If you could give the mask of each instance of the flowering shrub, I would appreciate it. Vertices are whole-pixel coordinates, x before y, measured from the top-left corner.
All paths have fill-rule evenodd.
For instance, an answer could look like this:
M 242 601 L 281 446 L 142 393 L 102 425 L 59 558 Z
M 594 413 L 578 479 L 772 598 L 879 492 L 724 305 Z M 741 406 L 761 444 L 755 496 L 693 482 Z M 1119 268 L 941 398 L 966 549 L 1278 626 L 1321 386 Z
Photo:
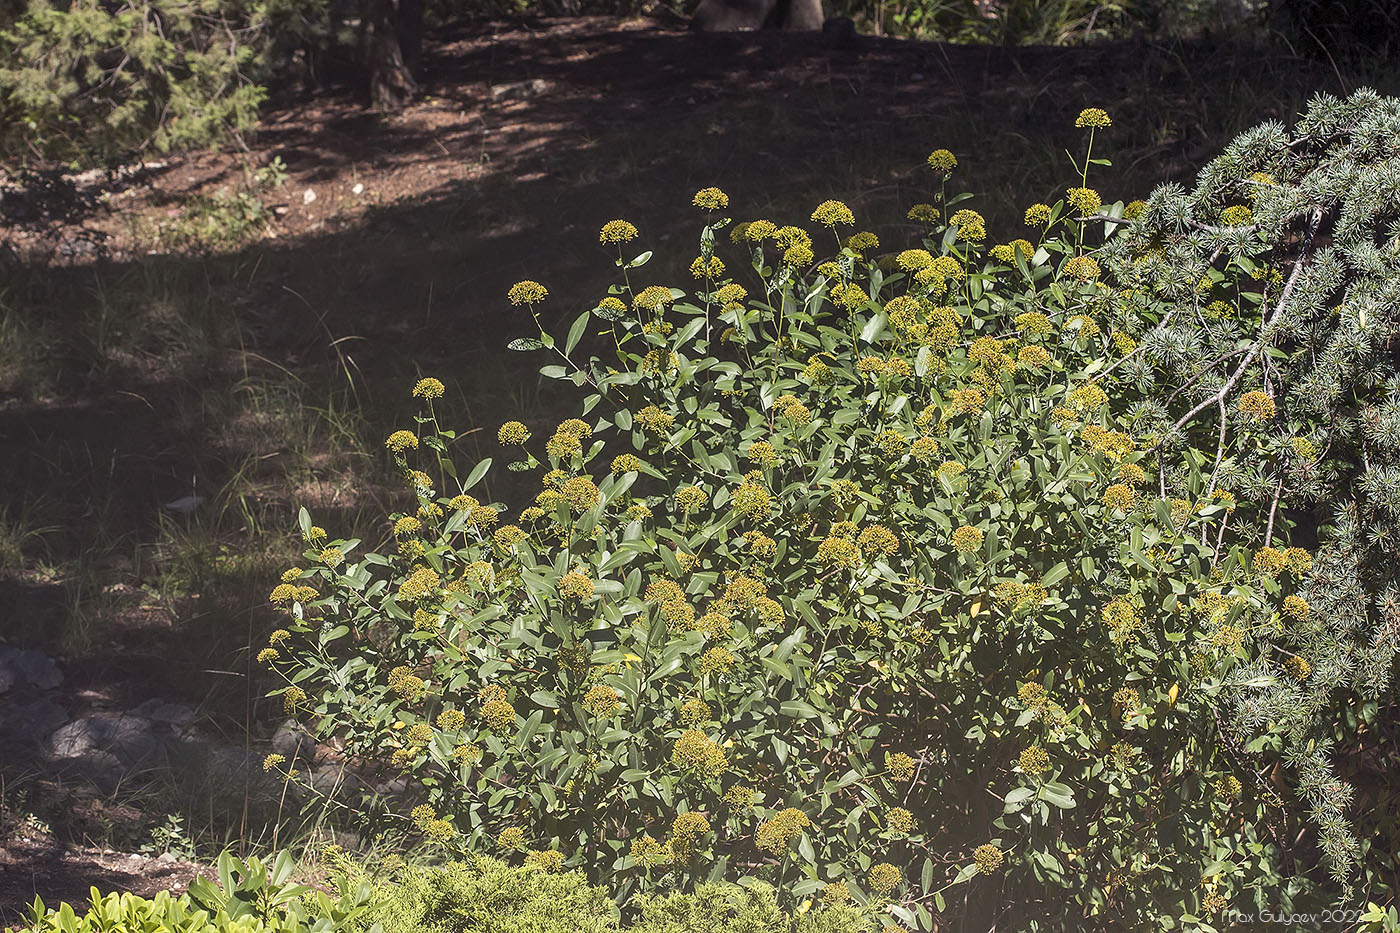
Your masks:
M 1369 340 L 1394 325 L 1392 309 L 1354 327 L 1328 316 L 1345 284 L 1363 305 L 1371 275 L 1395 268 L 1393 239 L 1357 270 L 1332 254 L 1304 259 L 1322 214 L 1353 223 L 1350 205 L 1324 202 L 1302 159 L 1329 165 L 1347 131 L 1379 153 L 1364 101 L 1338 117 L 1304 119 L 1299 144 L 1271 126 L 1244 138 L 1205 172 L 1199 193 L 1163 188 L 1148 203 L 1106 204 L 1089 183 L 1093 134 L 1112 125 L 1102 110 L 1084 112 L 1090 148 L 1063 200 L 1026 210 L 1027 235 L 997 245 L 979 214 L 941 197 L 910 212 L 929 227 L 918 246 L 884 252 L 843 203 L 823 202 L 808 228 L 728 220 L 729 198 L 714 188 L 693 198 L 706 217 L 690 292 L 641 280 L 648 253 L 626 259 L 636 228 L 615 220 L 601 229 L 624 280 L 557 339 L 543 328 L 511 346 L 558 357 L 541 372 L 587 389 L 578 413 L 541 438 L 513 420 L 498 431 L 513 469 L 539 475 L 535 501 L 508 505 L 480 499 L 492 458 L 461 474 L 444 452 L 453 435 L 421 382 L 422 417 L 385 442 L 415 497 L 412 510 L 391 517 L 395 546 L 381 555 L 301 521 L 310 566 L 289 571 L 272 598 L 290 617 L 263 655 L 287 680 L 282 700 L 360 760 L 404 773 L 404 823 L 452 850 L 489 850 L 551 870 L 578 867 L 627 894 L 743 874 L 772 883 L 788 898 L 883 905 L 904 924 L 929 930 L 952 884 L 996 885 L 967 909 L 994 917 L 999 904 L 1037 903 L 1026 928 L 1061 929 L 1076 916 L 1135 930 L 1169 917 L 1203 930 L 1224 907 L 1298 902 L 1320 891 L 1311 856 L 1293 850 L 1307 812 L 1289 803 L 1275 764 L 1292 766 L 1338 881 L 1355 876 L 1359 854 L 1345 822 L 1346 787 L 1328 772 L 1327 749 L 1347 728 L 1326 714 L 1329 693 L 1389 674 L 1390 647 L 1357 660 L 1377 613 L 1360 582 L 1337 587 L 1338 568 L 1358 566 L 1361 530 L 1344 512 L 1316 557 L 1290 541 L 1297 506 L 1346 477 L 1315 468 L 1330 444 L 1366 432 L 1289 389 L 1308 363 L 1288 349 Z M 1339 377 L 1325 385 L 1329 405 L 1364 395 L 1385 406 L 1393 383 Z M 524 281 L 508 297 L 537 323 L 547 287 Z M 1209 222 L 1237 193 L 1251 201 L 1252 219 Z M 1352 620 L 1346 636 L 1328 635 L 1321 605 Z M 589 334 L 613 351 L 611 365 L 582 352 Z M 940 184 L 957 166 L 949 152 L 929 160 Z M 1315 218 L 1301 246 L 1291 221 L 1300 210 Z M 1311 316 L 1286 334 L 1275 330 L 1293 313 Z

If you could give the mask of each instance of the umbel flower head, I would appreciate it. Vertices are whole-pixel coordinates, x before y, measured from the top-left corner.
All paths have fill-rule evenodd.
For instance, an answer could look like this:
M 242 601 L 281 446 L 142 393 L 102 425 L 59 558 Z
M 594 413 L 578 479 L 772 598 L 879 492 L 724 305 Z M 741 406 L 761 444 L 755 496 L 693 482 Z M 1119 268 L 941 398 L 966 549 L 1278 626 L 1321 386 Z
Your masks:
M 1043 226 L 1049 223 L 1051 214 L 1051 210 L 1048 205 L 1041 203 L 1037 203 L 1030 206 L 1026 211 L 1024 217 L 1024 223 L 1028 226 Z
M 940 148 L 931 152 L 926 161 L 927 165 L 936 172 L 940 172 L 946 175 L 952 172 L 958 165 L 957 159 L 949 150 Z
M 683 770 L 707 779 L 714 779 L 728 769 L 728 762 L 724 750 L 703 732 L 692 728 L 684 732 L 674 744 L 671 761 Z
M 1080 112 L 1075 122 L 1075 126 L 1081 128 L 1099 128 L 1111 126 L 1112 122 L 1107 112 L 1099 108 L 1086 108 Z
M 420 379 L 415 385 L 411 394 L 415 397 L 429 400 L 443 397 L 445 385 L 438 379 L 429 377 Z
M 1273 398 L 1263 391 L 1253 390 L 1244 393 L 1239 399 L 1239 411 L 1253 422 L 1258 423 L 1265 422 L 1273 419 L 1276 413 L 1276 406 Z
M 952 535 L 952 542 L 954 549 L 960 553 L 969 554 L 974 552 L 980 548 L 984 539 L 984 533 L 977 527 L 964 525 L 955 530 Z
M 889 896 L 898 885 L 901 879 L 901 874 L 895 865 L 888 863 L 879 863 L 871 868 L 868 880 L 871 890 L 883 896 Z
M 786 808 L 767 821 L 760 825 L 755 836 L 755 841 L 758 848 L 773 855 L 777 855 L 785 851 L 792 840 L 811 824 L 810 818 L 799 808 Z
M 834 200 L 828 200 L 821 203 L 812 213 L 811 220 L 828 227 L 839 225 L 853 226 L 855 222 L 853 215 L 849 207 L 842 202 Z
M 601 244 L 619 244 L 628 242 L 634 239 L 639 235 L 636 227 L 628 221 L 617 219 L 605 223 L 601 229 L 599 237 Z
M 507 293 L 507 298 L 513 306 L 530 305 L 537 304 L 545 300 L 548 296 L 548 290 L 538 282 L 531 280 L 523 280 L 512 286 Z
M 1091 215 L 1096 213 L 1102 205 L 1102 199 L 1098 192 L 1093 189 L 1084 187 L 1075 187 L 1067 189 L 1067 202 L 1082 215 Z
M 503 445 L 520 445 L 529 440 L 530 433 L 523 423 L 516 421 L 507 421 L 499 427 L 497 435 L 499 443 Z
M 727 194 L 717 187 L 706 187 L 696 192 L 692 201 L 693 206 L 707 210 L 721 210 L 727 208 L 729 204 L 729 198 Z
M 991 844 L 984 844 L 977 847 L 974 851 L 974 860 L 979 872 L 984 875 L 990 875 L 1003 865 L 1004 856 L 1000 848 Z

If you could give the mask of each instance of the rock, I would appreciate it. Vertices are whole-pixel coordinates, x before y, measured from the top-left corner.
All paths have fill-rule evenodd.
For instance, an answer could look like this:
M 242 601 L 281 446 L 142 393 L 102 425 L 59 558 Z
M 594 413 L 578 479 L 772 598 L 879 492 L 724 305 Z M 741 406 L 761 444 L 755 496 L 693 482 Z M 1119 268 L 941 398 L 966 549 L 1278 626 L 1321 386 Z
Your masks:
M 490 88 L 489 93 L 492 101 L 504 101 L 534 97 L 547 92 L 551 86 L 548 80 L 540 78 L 535 78 L 524 81 L 511 82 L 495 85 Z
M 312 204 L 317 198 L 315 191 L 310 188 L 308 188 L 303 191 L 302 196 L 303 204 L 308 205 Z
M 289 762 L 300 760 L 310 760 L 315 752 L 315 740 L 304 729 L 300 727 L 295 719 L 287 719 L 278 728 L 271 741 L 272 752 L 283 755 Z
M 196 714 L 193 708 L 186 704 L 155 698 L 143 703 L 130 711 L 130 715 L 172 725 L 187 725 L 193 722 Z
M 329 763 L 313 767 L 308 773 L 310 784 L 316 794 L 327 796 L 357 791 L 363 788 L 363 783 L 342 764 L 333 764 Z
M 0 645 L 0 693 L 6 692 L 14 687 L 28 686 L 40 690 L 54 689 L 62 683 L 63 677 L 54 661 L 43 652 L 36 649 L 20 649 Z
M 0 721 L 0 739 L 24 746 L 40 745 L 51 733 L 67 722 L 69 717 L 67 711 L 57 703 L 49 699 L 41 697 L 27 703 L 12 704 Z
M 95 714 L 78 718 L 58 729 L 49 738 L 46 751 L 52 758 L 79 763 L 100 763 L 105 769 L 113 758 L 122 766 L 130 767 L 150 762 L 163 751 L 161 740 L 153 733 L 151 720 L 129 714 L 105 715 Z

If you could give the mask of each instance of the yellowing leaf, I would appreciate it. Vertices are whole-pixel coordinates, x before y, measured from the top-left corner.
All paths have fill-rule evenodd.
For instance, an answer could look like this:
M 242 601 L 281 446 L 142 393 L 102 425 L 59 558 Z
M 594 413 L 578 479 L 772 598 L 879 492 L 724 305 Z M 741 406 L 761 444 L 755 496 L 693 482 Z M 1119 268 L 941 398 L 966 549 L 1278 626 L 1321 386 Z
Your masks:
M 1179 683 L 1173 684 L 1168 693 L 1169 705 L 1174 705 L 1179 695 Z

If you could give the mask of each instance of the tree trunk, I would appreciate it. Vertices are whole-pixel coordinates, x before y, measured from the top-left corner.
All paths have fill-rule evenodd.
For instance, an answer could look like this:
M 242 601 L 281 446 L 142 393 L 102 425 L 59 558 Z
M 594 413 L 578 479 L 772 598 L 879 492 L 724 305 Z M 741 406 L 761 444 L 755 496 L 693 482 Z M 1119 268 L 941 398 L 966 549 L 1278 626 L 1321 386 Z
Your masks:
M 375 109 L 389 111 L 401 109 L 410 101 L 418 89 L 401 43 L 401 37 L 407 33 L 414 41 L 414 51 L 416 55 L 416 43 L 421 41 L 422 0 L 363 0 L 364 56 L 369 82 L 370 103 Z M 417 22 L 412 22 L 415 9 Z

